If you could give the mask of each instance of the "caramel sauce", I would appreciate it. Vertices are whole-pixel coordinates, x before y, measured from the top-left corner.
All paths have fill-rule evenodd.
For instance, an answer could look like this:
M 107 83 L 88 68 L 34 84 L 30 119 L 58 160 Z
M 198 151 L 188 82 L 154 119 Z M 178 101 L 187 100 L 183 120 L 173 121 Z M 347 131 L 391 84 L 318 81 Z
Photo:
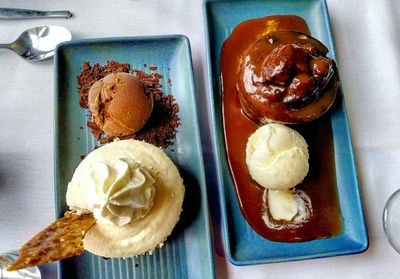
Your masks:
M 263 199 L 264 189 L 251 179 L 245 160 L 245 149 L 248 138 L 259 126 L 244 115 L 239 100 L 237 86 L 242 56 L 251 44 L 261 37 L 270 32 L 280 30 L 291 30 L 310 34 L 306 23 L 302 18 L 295 16 L 271 16 L 263 18 L 254 19 L 243 22 L 236 27 L 228 39 L 224 42 L 221 53 L 222 103 L 225 142 L 228 161 L 236 190 L 237 196 L 242 213 L 253 229 L 261 236 L 272 241 L 293 242 L 305 241 L 337 235 L 341 232 L 342 226 L 337 194 L 334 151 L 331 124 L 329 114 L 306 124 L 293 125 L 291 127 L 297 130 L 306 140 L 309 146 L 310 160 L 310 170 L 303 182 L 295 188 L 306 192 L 312 203 L 313 213 L 309 221 L 295 229 L 272 229 L 267 226 L 262 217 L 266 209 Z

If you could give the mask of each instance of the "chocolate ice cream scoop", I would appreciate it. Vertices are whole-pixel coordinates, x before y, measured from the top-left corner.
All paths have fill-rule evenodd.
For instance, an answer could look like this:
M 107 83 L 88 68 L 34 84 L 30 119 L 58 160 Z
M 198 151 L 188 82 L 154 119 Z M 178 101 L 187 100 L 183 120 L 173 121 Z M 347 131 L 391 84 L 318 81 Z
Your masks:
M 138 79 L 131 74 L 122 72 L 110 74 L 93 84 L 89 91 L 88 102 L 89 109 L 91 113 L 92 119 L 95 123 L 103 132 L 109 136 L 114 137 L 132 135 L 141 129 L 145 124 L 151 115 L 153 107 L 153 99 L 151 95 L 146 94 L 143 82 Z

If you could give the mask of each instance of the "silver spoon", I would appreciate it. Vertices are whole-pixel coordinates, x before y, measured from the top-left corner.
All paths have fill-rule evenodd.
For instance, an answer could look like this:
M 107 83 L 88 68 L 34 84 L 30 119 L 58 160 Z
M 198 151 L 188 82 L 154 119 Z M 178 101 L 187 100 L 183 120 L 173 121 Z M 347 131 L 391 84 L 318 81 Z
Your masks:
M 42 278 L 41 273 L 38 267 L 32 266 L 34 267 L 27 267 L 27 268 L 15 271 L 7 271 L 7 267 L 14 261 L 18 258 L 18 255 L 12 253 L 8 253 L 6 254 L 0 254 L 0 279 L 23 279 L 21 278 L 28 279 L 40 279 Z
M 54 50 L 57 45 L 62 42 L 71 40 L 72 37 L 70 31 L 64 27 L 58 26 L 54 26 L 50 25 L 48 26 L 37 27 L 24 31 L 14 42 L 7 44 L 0 44 L 0 48 L 10 49 L 15 52 L 22 57 L 28 60 L 33 61 L 37 61 L 46 59 L 52 57 L 54 54 Z

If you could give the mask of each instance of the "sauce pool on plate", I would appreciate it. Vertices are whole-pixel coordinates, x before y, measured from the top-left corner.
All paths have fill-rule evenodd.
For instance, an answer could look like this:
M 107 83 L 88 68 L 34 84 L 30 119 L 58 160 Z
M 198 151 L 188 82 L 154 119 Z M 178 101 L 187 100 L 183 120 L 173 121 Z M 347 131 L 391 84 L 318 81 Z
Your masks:
M 281 226 L 277 229 L 265 221 L 268 214 L 268 209 L 263 199 L 264 189 L 251 179 L 245 160 L 246 156 L 246 144 L 249 137 L 259 126 L 244 114 L 239 98 L 237 85 L 239 80 L 243 54 L 256 41 L 263 36 L 271 32 L 283 30 L 290 30 L 310 34 L 307 24 L 302 18 L 295 16 L 271 16 L 245 21 L 238 25 L 222 46 L 221 56 L 222 99 L 223 121 L 226 150 L 230 169 L 240 207 L 243 215 L 252 228 L 261 236 L 272 241 L 293 242 L 305 241 L 337 235 L 341 232 L 342 228 L 341 218 L 337 192 L 334 151 L 331 124 L 329 115 L 322 116 L 316 120 L 304 124 L 292 125 L 291 127 L 299 132 L 307 141 L 310 157 L 310 170 L 303 182 L 296 186 L 297 190 L 304 191 L 311 200 L 313 213 L 308 221 L 296 227 L 290 226 Z

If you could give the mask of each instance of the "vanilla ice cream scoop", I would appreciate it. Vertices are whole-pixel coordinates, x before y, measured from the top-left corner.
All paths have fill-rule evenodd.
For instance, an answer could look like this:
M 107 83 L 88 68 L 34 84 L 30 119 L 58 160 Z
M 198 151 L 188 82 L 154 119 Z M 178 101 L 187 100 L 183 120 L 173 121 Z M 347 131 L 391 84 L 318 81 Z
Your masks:
M 273 190 L 283 190 L 293 188 L 302 181 L 308 172 L 309 168 L 309 156 L 305 139 L 296 131 L 284 125 L 275 123 L 271 123 L 260 127 L 249 137 L 246 147 L 246 162 L 251 176 L 260 186 Z

